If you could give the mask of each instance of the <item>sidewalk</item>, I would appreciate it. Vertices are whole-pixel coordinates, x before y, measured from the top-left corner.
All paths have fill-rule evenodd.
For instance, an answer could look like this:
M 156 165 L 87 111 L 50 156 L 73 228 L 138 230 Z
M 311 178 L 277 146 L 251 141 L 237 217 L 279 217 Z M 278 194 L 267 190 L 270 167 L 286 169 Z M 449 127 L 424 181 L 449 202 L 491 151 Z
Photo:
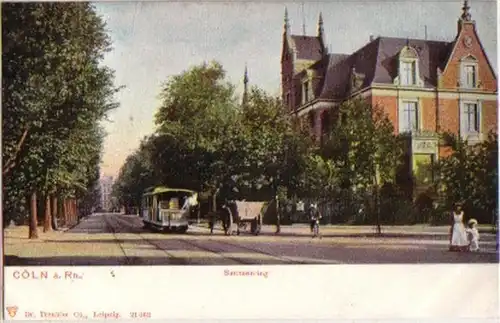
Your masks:
M 415 238 L 443 240 L 449 239 L 450 226 L 445 226 L 414 225 L 412 226 L 381 226 L 382 232 L 382 237 L 393 238 Z M 377 230 L 376 226 L 360 226 L 338 225 L 320 225 L 320 231 L 323 236 L 340 237 L 368 237 L 377 235 Z M 310 236 L 310 226 L 306 224 L 294 224 L 292 225 L 282 225 L 280 229 L 280 235 L 287 236 Z M 481 241 L 497 241 L 497 235 L 492 233 L 490 228 L 480 228 Z M 276 225 L 264 225 L 261 229 L 261 235 L 274 235 L 276 231 Z M 203 223 L 197 224 L 193 222 L 192 227 L 208 228 L 207 224 Z M 220 225 L 216 225 L 214 231 L 220 231 L 222 230 Z

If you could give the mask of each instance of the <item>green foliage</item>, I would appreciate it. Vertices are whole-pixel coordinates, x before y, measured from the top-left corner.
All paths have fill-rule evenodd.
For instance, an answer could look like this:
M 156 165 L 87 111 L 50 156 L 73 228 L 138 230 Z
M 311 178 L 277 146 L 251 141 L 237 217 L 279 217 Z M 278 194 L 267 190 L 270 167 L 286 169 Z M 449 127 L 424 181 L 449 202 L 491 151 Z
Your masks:
M 105 30 L 105 25 L 90 3 L 9 3 L 2 6 L 3 94 L 2 124 L 3 128 L 3 169 L 4 181 L 9 184 L 3 189 L 6 196 L 15 205 L 17 199 L 34 191 L 49 194 L 57 192 L 60 197 L 70 196 L 84 198 L 85 194 L 92 194 L 98 172 L 104 134 L 99 124 L 109 111 L 117 106 L 112 97 L 119 90 L 113 86 L 113 71 L 101 65 L 102 57 L 110 48 L 110 40 Z
M 296 189 L 300 184 L 295 172 L 304 167 L 302 153 L 308 147 L 295 130 L 294 122 L 284 109 L 279 99 L 270 96 L 258 88 L 252 88 L 244 105 L 237 104 L 234 93 L 234 86 L 225 80 L 225 72 L 217 62 L 194 67 L 172 78 L 165 84 L 160 96 L 162 104 L 155 116 L 157 130 L 135 154 L 145 157 L 140 164 L 134 158 L 128 159 L 122 168 L 116 184 L 115 195 L 125 204 L 136 200 L 137 196 L 146 186 L 160 184 L 176 187 L 188 188 L 213 194 L 218 193 L 224 198 L 271 199 L 277 194 L 279 188 Z M 142 185 L 140 174 L 146 179 Z M 134 173 L 132 169 L 141 169 Z
M 435 186 L 438 191 L 443 205 L 448 211 L 452 209 L 454 203 L 463 202 L 466 216 L 476 218 L 479 222 L 486 223 L 492 223 L 497 215 L 498 183 L 498 138 L 496 133 L 490 132 L 488 136 L 487 140 L 475 145 L 470 145 L 459 137 L 451 134 L 444 134 L 445 142 L 453 148 L 453 152 L 450 156 L 440 159 L 437 169 L 439 176 Z
M 148 143 L 146 139 L 141 143 L 141 148 L 127 158 L 119 173 L 118 180 L 114 182 L 112 195 L 116 197 L 119 203 L 127 208 L 132 207 L 136 207 L 140 205 L 141 197 L 145 189 L 160 183 L 156 182 L 153 173 L 149 158 L 147 155 L 147 147 Z
M 321 151 L 322 155 L 333 160 L 339 169 L 339 175 L 343 188 L 364 188 L 383 183 L 395 181 L 396 171 L 400 164 L 403 151 L 399 143 L 398 137 L 394 135 L 393 125 L 385 114 L 381 107 L 368 104 L 362 99 L 353 99 L 340 104 L 337 114 L 331 116 L 331 121 L 334 125 L 331 132 L 327 134 Z

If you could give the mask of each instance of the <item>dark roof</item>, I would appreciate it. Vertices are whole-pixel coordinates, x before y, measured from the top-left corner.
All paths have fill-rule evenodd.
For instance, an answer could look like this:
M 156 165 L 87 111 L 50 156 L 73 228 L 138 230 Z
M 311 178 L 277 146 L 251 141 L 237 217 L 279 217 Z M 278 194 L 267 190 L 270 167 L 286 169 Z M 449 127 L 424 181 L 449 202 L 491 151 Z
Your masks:
M 407 44 L 417 50 L 419 57 L 419 68 L 420 76 L 424 82 L 424 86 L 429 87 L 434 87 L 437 83 L 437 68 L 444 69 L 453 46 L 453 42 L 431 41 L 414 39 L 383 37 L 379 37 L 364 46 L 351 55 L 339 54 L 330 54 L 326 58 L 320 59 L 312 67 L 319 70 L 324 69 L 324 78 L 320 85 L 321 89 L 317 91 L 320 99 L 337 99 L 344 98 L 349 90 L 351 75 L 351 71 L 354 67 L 357 74 L 364 75 L 364 80 L 362 88 L 374 83 L 392 83 L 398 72 L 398 54 Z
M 351 74 L 351 69 L 355 66 L 356 73 L 365 75 L 363 86 L 362 87 L 369 85 L 374 75 L 379 44 L 378 39 L 369 43 L 351 55 L 342 57 L 339 56 L 330 58 L 330 63 L 326 72 L 323 88 L 319 97 L 323 99 L 333 99 L 346 97 L 345 96 L 349 90 Z
M 315 36 L 310 36 L 292 35 L 291 39 L 293 42 L 293 47 L 297 50 L 297 59 L 313 60 L 315 61 L 320 60 L 323 56 L 323 47 L 319 38 Z
M 402 49 L 407 45 L 417 50 L 419 58 L 419 70 L 421 79 L 424 81 L 424 86 L 431 87 L 437 85 L 437 67 L 443 70 L 452 47 L 450 42 L 435 41 L 412 39 L 394 38 L 384 37 L 379 39 L 380 44 L 378 54 L 375 75 L 373 82 L 380 83 L 391 83 L 398 71 L 397 66 L 397 56 Z

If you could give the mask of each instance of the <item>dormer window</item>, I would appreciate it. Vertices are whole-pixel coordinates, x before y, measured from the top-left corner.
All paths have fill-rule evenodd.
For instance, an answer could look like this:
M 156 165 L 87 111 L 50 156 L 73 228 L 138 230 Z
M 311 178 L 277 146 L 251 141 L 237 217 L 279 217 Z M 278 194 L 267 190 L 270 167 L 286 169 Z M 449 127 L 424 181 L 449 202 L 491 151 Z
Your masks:
M 417 51 L 413 48 L 406 45 L 401 51 L 398 56 L 399 62 L 398 75 L 393 82 L 397 85 L 408 86 L 423 86 L 423 81 L 420 77 L 419 70 L 419 62 L 418 55 Z
M 473 56 L 469 55 L 461 60 L 460 69 L 461 67 L 461 82 L 460 80 L 461 87 L 473 89 L 478 87 L 478 65 L 477 61 Z
M 362 86 L 364 81 L 365 75 L 361 73 L 357 73 L 356 71 L 356 67 L 354 65 L 351 69 L 351 89 L 350 87 L 351 93 L 352 93 L 361 89 Z
M 402 61 L 401 64 L 402 70 L 400 74 L 401 81 L 401 85 L 415 85 L 416 83 L 416 69 L 415 71 L 416 63 L 413 61 Z

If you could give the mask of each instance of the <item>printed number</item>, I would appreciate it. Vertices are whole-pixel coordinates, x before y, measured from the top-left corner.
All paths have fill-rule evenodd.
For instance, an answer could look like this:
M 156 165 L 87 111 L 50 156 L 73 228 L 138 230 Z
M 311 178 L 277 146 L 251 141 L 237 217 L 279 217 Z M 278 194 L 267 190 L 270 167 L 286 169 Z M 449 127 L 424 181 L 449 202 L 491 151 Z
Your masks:
M 151 317 L 151 313 L 149 312 L 130 312 L 130 318 L 149 318 Z

